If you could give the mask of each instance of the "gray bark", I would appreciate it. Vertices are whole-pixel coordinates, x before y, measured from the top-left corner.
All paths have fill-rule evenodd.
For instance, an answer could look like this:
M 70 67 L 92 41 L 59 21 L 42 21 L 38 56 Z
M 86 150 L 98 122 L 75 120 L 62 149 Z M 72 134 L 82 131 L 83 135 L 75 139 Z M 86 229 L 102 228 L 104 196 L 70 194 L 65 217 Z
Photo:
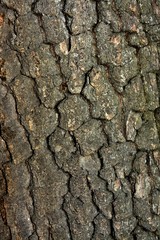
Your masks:
M 0 158 L 0 239 L 5 240 L 134 240 L 158 240 L 160 236 L 160 87 L 160 0 L 154 0 L 56 0 L 1 0 L 0 7 Z

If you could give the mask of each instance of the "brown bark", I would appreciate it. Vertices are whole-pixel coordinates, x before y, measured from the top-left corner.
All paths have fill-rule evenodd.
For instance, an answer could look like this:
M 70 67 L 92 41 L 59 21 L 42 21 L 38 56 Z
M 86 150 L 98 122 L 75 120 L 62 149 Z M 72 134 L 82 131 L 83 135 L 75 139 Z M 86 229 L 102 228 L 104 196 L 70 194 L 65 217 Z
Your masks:
M 31 0 L 27 1 L 19 0 L 1 0 L 0 7 L 0 123 L 0 239 L 5 240 L 109 240 L 158 240 L 160 236 L 160 107 L 159 103 L 160 91 L 160 66 L 159 62 L 160 48 L 160 2 L 155 0 L 98 0 Z

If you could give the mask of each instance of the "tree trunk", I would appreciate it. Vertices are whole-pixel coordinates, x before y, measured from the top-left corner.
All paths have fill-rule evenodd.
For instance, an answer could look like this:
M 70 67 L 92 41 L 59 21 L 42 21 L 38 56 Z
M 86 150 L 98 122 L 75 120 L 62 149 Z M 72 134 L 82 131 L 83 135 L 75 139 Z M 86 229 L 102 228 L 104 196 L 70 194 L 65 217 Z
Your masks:
M 0 170 L 0 240 L 7 240 L 143 240 L 158 240 L 160 236 L 160 109 L 159 105 L 160 87 L 160 66 L 159 62 L 160 48 L 160 0 L 154 0 L 47 0 L 1 0 L 0 7 L 0 39 L 1 43 L 0 74 Z

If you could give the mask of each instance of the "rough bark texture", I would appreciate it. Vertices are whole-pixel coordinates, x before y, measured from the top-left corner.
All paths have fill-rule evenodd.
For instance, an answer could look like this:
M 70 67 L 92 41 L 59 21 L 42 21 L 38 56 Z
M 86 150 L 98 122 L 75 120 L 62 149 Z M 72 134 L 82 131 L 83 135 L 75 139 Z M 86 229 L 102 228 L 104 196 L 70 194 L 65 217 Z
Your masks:
M 36 0 L 1 0 L 0 7 L 0 55 L 0 182 L 0 240 L 107 240 L 158 240 L 160 236 L 160 109 L 159 105 L 160 87 L 160 66 L 159 62 L 160 48 L 160 0 Z

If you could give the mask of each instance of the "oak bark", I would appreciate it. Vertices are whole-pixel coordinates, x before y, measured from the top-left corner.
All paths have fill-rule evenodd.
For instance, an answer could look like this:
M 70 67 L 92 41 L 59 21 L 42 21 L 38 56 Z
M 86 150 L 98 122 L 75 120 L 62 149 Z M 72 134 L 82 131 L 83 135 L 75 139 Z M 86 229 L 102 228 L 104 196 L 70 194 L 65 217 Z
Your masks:
M 160 0 L 54 0 L 0 0 L 0 162 L 0 239 L 5 240 L 125 240 L 158 240 L 160 236 L 160 83 Z

